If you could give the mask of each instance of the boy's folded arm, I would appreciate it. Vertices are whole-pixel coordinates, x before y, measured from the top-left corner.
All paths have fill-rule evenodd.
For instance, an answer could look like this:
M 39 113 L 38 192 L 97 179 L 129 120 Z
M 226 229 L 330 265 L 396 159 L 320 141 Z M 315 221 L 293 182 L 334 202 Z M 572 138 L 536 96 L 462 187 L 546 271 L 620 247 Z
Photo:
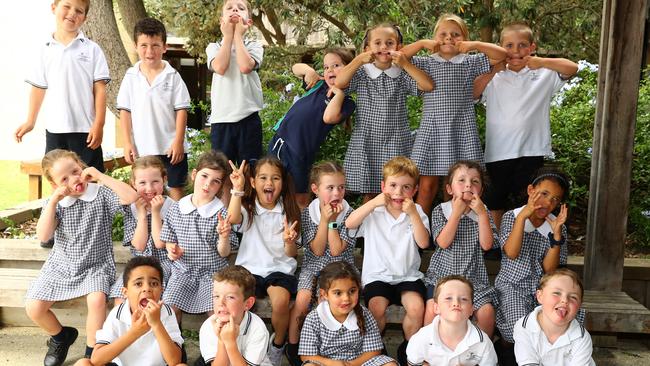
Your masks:
M 543 58 L 541 59 L 543 67 L 550 69 L 559 73 L 563 79 L 567 79 L 573 76 L 577 73 L 578 69 L 578 65 L 574 62 L 570 60 L 563 58 Z
M 174 342 L 161 321 L 155 325 L 151 327 L 160 348 L 163 358 L 167 365 L 176 365 L 181 362 L 181 355 L 182 353 L 180 345 Z
M 104 365 L 110 362 L 114 359 L 139 338 L 133 328 L 129 328 L 127 332 L 111 343 L 106 344 L 98 343 L 95 345 L 91 358 L 92 365 Z M 102 341 L 98 339 L 98 342 Z

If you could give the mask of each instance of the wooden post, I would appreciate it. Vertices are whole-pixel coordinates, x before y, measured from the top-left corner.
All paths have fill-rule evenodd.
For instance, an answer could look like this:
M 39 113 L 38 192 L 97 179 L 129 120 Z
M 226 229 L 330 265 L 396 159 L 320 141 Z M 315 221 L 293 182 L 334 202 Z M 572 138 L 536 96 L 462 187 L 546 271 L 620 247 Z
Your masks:
M 597 108 L 594 129 L 592 165 L 587 230 L 587 246 L 585 254 L 584 277 L 586 290 L 620 291 L 622 287 L 624 251 L 629 201 L 632 159 L 641 63 L 643 37 L 647 8 L 647 0 L 604 0 L 603 8 Z

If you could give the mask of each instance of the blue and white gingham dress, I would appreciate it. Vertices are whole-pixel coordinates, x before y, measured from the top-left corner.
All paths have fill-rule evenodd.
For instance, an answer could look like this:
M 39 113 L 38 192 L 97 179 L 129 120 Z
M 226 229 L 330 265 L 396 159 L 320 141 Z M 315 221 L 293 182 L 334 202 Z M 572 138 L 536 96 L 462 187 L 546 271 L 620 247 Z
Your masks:
M 51 301 L 62 301 L 86 295 L 93 292 L 103 292 L 108 294 L 115 279 L 115 267 L 111 234 L 113 217 L 120 208 L 119 199 L 115 193 L 108 188 L 94 183 L 89 183 L 83 195 L 79 198 L 67 197 L 57 204 L 55 216 L 58 223 L 54 236 L 54 245 L 38 277 L 31 285 L 26 295 L 27 299 Z
M 412 61 L 414 65 L 427 73 L 432 79 L 434 83 L 434 90 L 423 94 L 423 102 L 422 119 L 414 142 L 411 158 L 416 164 L 421 175 L 430 176 L 447 176 L 449 167 L 459 160 L 473 160 L 483 163 L 483 152 L 479 137 L 473 102 L 473 82 L 477 76 L 489 72 L 490 66 L 488 58 L 482 53 L 476 54 L 460 54 L 449 61 L 443 59 L 436 54 L 428 57 L 413 57 Z

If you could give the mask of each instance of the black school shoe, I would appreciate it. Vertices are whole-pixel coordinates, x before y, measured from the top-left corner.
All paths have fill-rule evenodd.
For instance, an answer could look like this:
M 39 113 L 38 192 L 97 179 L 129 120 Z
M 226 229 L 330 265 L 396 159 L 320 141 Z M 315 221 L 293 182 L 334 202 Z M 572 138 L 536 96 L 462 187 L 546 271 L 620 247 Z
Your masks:
M 402 366 L 408 366 L 408 364 L 406 352 L 408 341 L 404 340 L 399 346 L 397 350 L 397 359 L 398 363 Z
M 77 329 L 70 327 L 63 327 L 63 331 L 65 335 L 65 339 L 63 342 L 59 342 L 55 341 L 52 337 L 47 341 L 48 349 L 44 361 L 44 366 L 58 366 L 62 365 L 66 358 L 68 353 L 69 348 L 75 341 L 77 339 L 78 333 Z

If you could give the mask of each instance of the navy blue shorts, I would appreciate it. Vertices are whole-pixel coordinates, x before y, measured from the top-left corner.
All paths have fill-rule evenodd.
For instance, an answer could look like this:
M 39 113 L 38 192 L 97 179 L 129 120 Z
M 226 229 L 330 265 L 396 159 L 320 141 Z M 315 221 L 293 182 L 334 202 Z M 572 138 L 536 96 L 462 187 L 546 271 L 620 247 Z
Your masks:
M 184 157 L 182 161 L 176 164 L 171 164 L 171 159 L 165 155 L 158 155 L 157 157 L 164 163 L 167 174 L 168 179 L 167 185 L 172 188 L 184 187 L 187 183 L 188 169 L 187 154 L 184 154 Z
M 297 280 L 294 275 L 290 275 L 280 272 L 273 272 L 266 277 L 262 277 L 257 275 L 254 275 L 256 281 L 255 288 L 255 296 L 258 298 L 265 298 L 267 295 L 267 291 L 268 287 L 273 286 L 278 286 L 284 288 L 293 296 L 296 294 L 297 288 Z
M 57 149 L 62 149 L 72 151 L 76 153 L 86 165 L 94 167 L 100 172 L 104 172 L 103 152 L 101 146 L 93 150 L 88 147 L 86 141 L 89 133 L 52 133 L 46 130 L 46 146 L 45 153 Z
M 313 159 L 305 159 L 291 150 L 288 144 L 286 144 L 282 138 L 276 134 L 274 135 L 269 144 L 268 150 L 268 154 L 278 158 L 283 164 L 293 179 L 296 193 L 306 193 L 310 192 L 309 187 L 309 176 L 313 161 Z
M 231 123 L 213 123 L 211 126 L 211 145 L 212 149 L 221 151 L 231 160 L 239 164 L 244 160 L 253 165 L 256 160 L 258 160 L 262 153 L 262 123 L 257 111 L 239 121 Z
M 389 300 L 389 305 L 402 305 L 401 300 L 402 292 L 410 291 L 417 292 L 424 300 L 426 293 L 426 288 L 422 280 L 418 280 L 414 281 L 406 281 L 394 285 L 380 281 L 374 281 L 364 286 L 363 295 L 367 307 L 371 298 L 378 296 L 384 297 Z
M 486 163 L 486 169 L 490 178 L 483 199 L 484 202 L 490 210 L 510 210 L 524 205 L 527 201 L 527 186 L 532 182 L 533 176 L 539 168 L 543 167 L 544 161 L 543 156 L 531 156 Z

